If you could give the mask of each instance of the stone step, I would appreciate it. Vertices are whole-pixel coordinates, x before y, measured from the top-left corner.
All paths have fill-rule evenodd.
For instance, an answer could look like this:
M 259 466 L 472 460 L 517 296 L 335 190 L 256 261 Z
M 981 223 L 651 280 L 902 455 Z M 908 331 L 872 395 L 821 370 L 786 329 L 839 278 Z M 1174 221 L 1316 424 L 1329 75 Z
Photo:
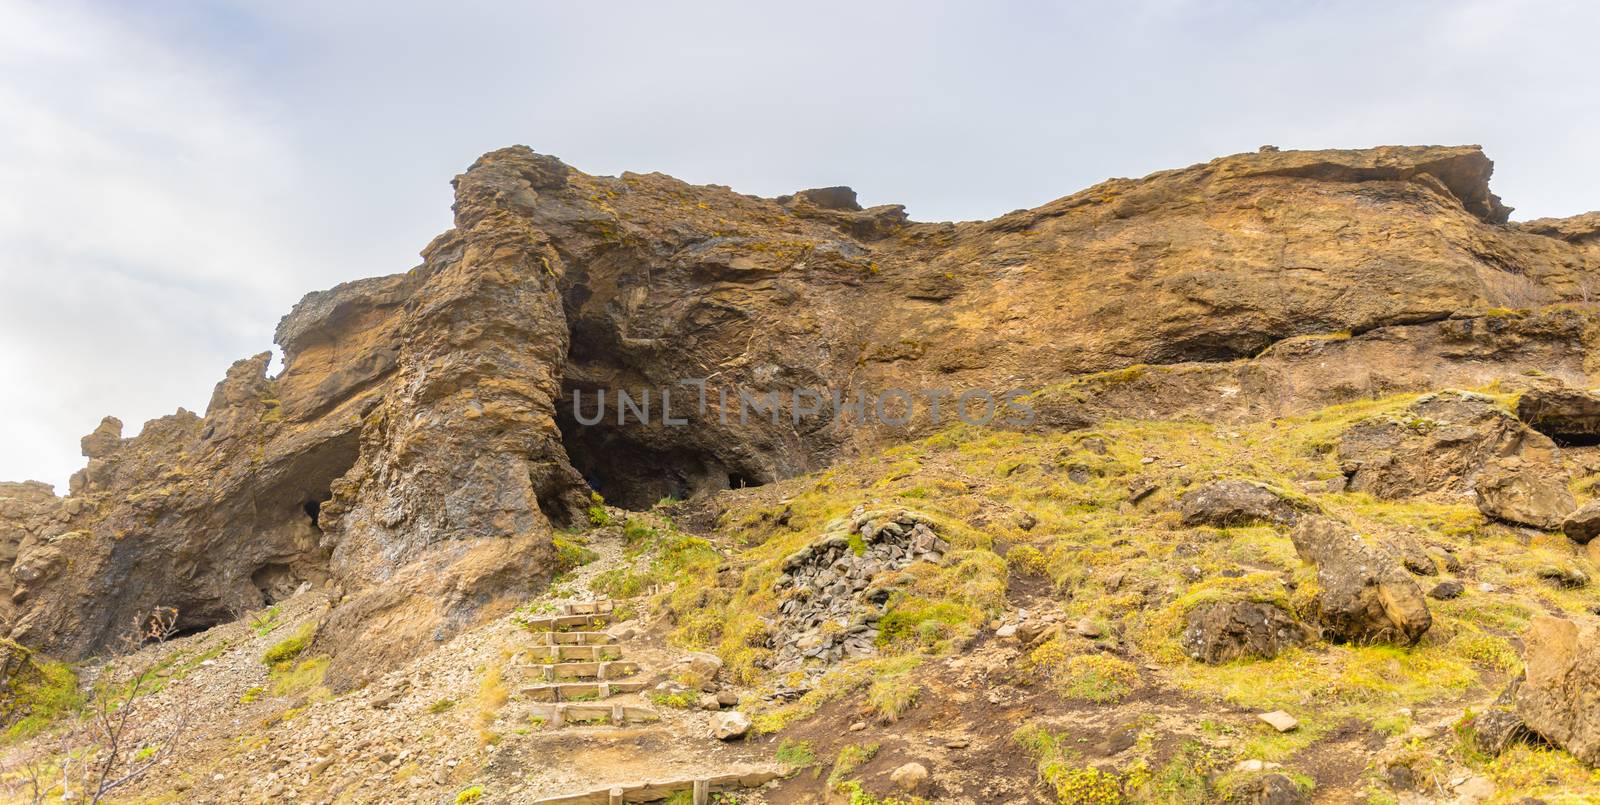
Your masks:
M 528 660 L 541 663 L 556 663 L 570 661 L 606 661 L 620 659 L 621 655 L 620 647 L 613 645 L 540 645 L 525 649 L 523 653 Z
M 532 801 L 531 805 L 619 805 L 659 801 L 688 790 L 694 805 L 706 805 L 710 800 L 710 794 L 760 786 L 783 775 L 780 771 L 770 768 L 750 766 L 712 777 L 669 780 L 655 780 L 620 784 L 586 792 L 553 796 Z
M 629 705 L 600 703 L 592 704 L 570 703 L 556 703 L 535 707 L 530 714 L 532 718 L 542 719 L 546 727 L 557 728 L 573 725 L 604 723 L 618 726 L 627 724 L 650 723 L 660 720 L 660 715 L 650 708 Z
M 598 682 L 554 683 L 530 686 L 519 691 L 522 697 L 532 701 L 543 702 L 569 702 L 606 699 L 618 695 L 643 692 L 649 685 L 643 681 L 600 681 Z
M 559 606 L 563 615 L 604 615 L 611 614 L 614 610 L 614 603 L 608 600 L 589 602 L 569 603 Z
M 639 665 L 634 661 L 613 661 L 587 662 L 568 662 L 552 664 L 541 664 L 521 666 L 531 678 L 551 682 L 580 679 L 613 680 L 635 675 L 639 672 Z
M 594 631 L 542 631 L 534 633 L 534 645 L 609 645 L 615 643 L 615 638 L 611 635 L 604 632 Z
M 593 630 L 606 626 L 609 616 L 601 614 L 585 614 L 583 615 L 560 615 L 521 619 L 521 624 L 524 628 L 534 632 L 556 632 L 576 629 L 585 630 Z

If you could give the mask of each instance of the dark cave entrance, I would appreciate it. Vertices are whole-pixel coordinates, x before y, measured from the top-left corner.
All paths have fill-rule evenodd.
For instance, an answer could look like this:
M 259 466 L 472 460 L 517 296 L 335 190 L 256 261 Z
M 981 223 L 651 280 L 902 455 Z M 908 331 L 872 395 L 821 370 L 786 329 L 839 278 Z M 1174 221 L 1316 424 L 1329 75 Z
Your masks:
M 316 529 L 319 534 L 323 532 L 318 520 L 322 503 L 331 498 L 331 492 L 328 492 L 318 499 L 308 500 L 302 505 L 302 509 L 310 520 L 312 527 Z
M 722 490 L 760 486 L 767 481 L 759 469 L 722 459 L 706 445 L 705 430 L 694 425 L 664 426 L 657 421 L 647 425 L 632 421 L 625 425 L 617 425 L 614 413 L 591 425 L 582 424 L 573 416 L 570 388 L 559 404 L 557 420 L 568 459 L 590 487 L 603 496 L 609 504 L 632 510 L 647 510 L 665 499 L 684 500 Z M 589 407 L 591 398 L 585 390 L 585 404 Z

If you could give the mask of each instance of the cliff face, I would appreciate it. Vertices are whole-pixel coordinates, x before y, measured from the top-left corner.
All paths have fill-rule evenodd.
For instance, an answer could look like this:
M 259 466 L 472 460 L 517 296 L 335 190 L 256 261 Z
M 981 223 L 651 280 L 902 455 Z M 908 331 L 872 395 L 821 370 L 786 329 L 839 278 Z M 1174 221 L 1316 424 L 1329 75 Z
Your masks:
M 126 440 L 110 418 L 82 445 L 89 462 L 62 499 L 35 485 L 0 486 L 0 588 L 8 586 L 13 638 L 70 657 L 104 650 L 131 614 L 158 605 L 178 607 L 183 629 L 205 628 L 310 584 L 332 584 L 337 602 L 320 635 L 349 681 L 503 609 L 546 583 L 555 568 L 552 531 L 581 517 L 591 488 L 625 507 L 792 476 L 932 423 L 920 397 L 905 427 L 835 415 L 827 403 L 799 416 L 722 416 L 715 390 L 863 389 L 1037 390 L 1035 428 L 1076 427 L 1112 413 L 1244 420 L 1391 391 L 1526 380 L 1528 370 L 1589 386 L 1593 279 L 1600 266 L 1600 223 L 1593 215 L 1512 225 L 1487 184 L 1492 165 L 1476 147 L 1249 153 L 1135 180 L 1112 180 L 1038 208 L 970 224 L 911 223 L 898 205 L 861 209 L 843 187 L 766 200 L 655 174 L 595 178 L 520 146 L 487 154 L 456 180 L 455 226 L 426 247 L 420 267 L 308 295 L 278 326 L 284 371 L 268 378 L 266 354 L 235 363 L 202 416 L 179 410 Z M 616 421 L 616 391 L 671 388 L 679 426 L 662 425 L 658 394 L 650 424 Z M 602 388 L 614 403 L 601 423 L 580 425 L 572 410 L 576 392 L 589 408 Z M 683 379 L 705 379 L 712 398 L 703 408 Z M 1093 376 L 1141 363 L 1153 369 Z

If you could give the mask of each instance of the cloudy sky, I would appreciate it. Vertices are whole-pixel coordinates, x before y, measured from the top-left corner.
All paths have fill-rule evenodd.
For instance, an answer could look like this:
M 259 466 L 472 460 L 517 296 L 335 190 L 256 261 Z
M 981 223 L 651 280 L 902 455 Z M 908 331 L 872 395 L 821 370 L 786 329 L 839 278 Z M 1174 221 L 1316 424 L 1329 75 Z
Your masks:
M 984 218 L 1046 201 L 1112 176 L 1137 176 L 1271 143 L 1286 148 L 1355 147 L 1388 143 L 1482 143 L 1498 164 L 1493 186 L 1524 219 L 1600 209 L 1600 162 L 1593 145 L 1600 118 L 1597 4 L 1581 2 L 1163 2 L 1102 4 L 817 2 L 791 4 L 616 2 L 102 2 L 0 0 L 0 479 L 64 482 L 82 463 L 76 441 L 108 413 L 126 421 L 125 435 L 180 406 L 200 411 L 231 360 L 270 349 L 275 322 L 306 291 L 414 266 L 418 250 L 449 224 L 449 179 L 485 150 L 521 142 L 596 174 L 654 170 L 768 196 L 817 185 L 852 184 L 867 203 L 904 202 L 917 220 Z

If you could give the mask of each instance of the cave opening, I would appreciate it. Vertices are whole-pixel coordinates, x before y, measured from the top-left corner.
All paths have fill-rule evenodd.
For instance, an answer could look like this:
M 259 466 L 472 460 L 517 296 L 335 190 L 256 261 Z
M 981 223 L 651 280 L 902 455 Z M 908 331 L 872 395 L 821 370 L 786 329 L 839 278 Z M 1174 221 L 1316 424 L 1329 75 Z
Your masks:
M 589 486 L 612 505 L 635 511 L 647 510 L 666 499 L 683 500 L 726 489 L 760 486 L 764 481 L 760 470 L 725 459 L 704 442 L 705 432 L 692 426 L 663 426 L 658 423 L 618 425 L 609 417 L 593 424 L 582 424 L 573 416 L 569 395 L 559 404 L 557 422 L 568 459 Z
M 331 493 L 324 498 L 308 500 L 302 505 L 302 509 L 308 517 L 313 528 L 317 530 L 319 534 L 323 532 L 318 520 L 322 503 L 326 500 L 331 499 Z

